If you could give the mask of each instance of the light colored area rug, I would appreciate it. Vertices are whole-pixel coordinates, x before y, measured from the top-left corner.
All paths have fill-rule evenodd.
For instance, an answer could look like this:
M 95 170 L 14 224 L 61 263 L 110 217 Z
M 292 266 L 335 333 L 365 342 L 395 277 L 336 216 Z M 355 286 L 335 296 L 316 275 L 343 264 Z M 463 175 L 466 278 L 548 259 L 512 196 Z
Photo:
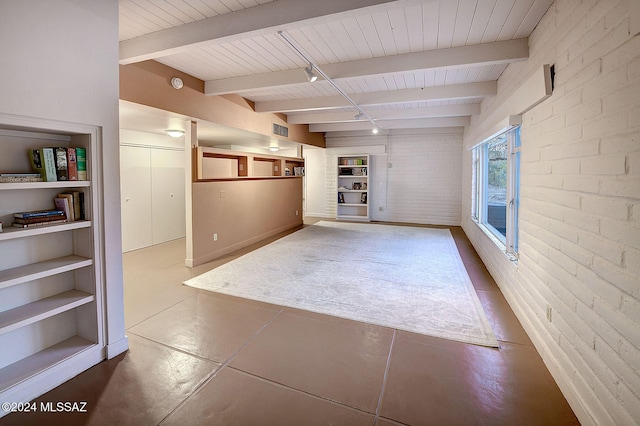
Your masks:
M 323 221 L 296 232 L 185 282 L 189 286 L 221 293 L 330 315 L 422 334 L 493 347 L 498 344 L 460 257 L 449 230 L 428 228 Z

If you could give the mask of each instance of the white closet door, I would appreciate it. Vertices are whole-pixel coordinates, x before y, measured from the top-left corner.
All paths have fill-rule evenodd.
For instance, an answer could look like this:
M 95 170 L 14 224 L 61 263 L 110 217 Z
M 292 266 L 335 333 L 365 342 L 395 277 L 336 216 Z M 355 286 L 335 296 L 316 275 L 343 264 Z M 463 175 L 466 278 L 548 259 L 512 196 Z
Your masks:
M 151 159 L 150 148 L 126 146 L 120 146 L 121 177 L 121 198 L 123 251 L 125 252 L 149 246 L 153 244 L 152 213 L 151 168 Z
M 151 160 L 153 231 L 153 245 L 176 239 L 185 237 L 186 233 L 185 217 L 185 182 L 184 151 L 160 149 L 151 149 Z

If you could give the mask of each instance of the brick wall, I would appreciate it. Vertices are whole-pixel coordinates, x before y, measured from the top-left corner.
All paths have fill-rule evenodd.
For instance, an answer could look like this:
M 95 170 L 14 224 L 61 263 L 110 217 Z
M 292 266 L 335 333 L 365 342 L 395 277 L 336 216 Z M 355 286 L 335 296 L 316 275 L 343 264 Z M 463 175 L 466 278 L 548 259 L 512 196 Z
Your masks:
M 327 148 L 345 147 L 385 145 L 386 153 L 382 155 L 371 155 L 370 190 L 370 213 L 372 220 L 459 226 L 461 209 L 462 143 L 462 134 L 455 134 L 414 130 L 416 131 L 396 131 L 388 135 L 353 137 L 327 136 Z M 327 176 L 326 197 L 329 214 L 335 214 L 336 155 L 328 155 L 326 164 Z
M 633 37 L 630 32 L 630 7 L 632 0 L 558 0 L 551 7 L 530 38 L 530 58 L 525 62 L 510 65 L 500 78 L 497 96 L 483 103 L 482 111 L 490 111 L 508 102 L 509 94 L 532 73 L 546 63 L 555 64 L 555 88 L 552 96 L 523 115 L 522 139 L 520 234 L 520 258 L 517 266 L 510 262 L 471 220 L 471 154 L 468 148 L 480 141 L 470 139 L 474 129 L 488 125 L 483 114 L 473 119 L 464 139 L 462 225 L 532 339 L 583 424 L 639 424 L 640 413 L 640 36 Z M 547 306 L 552 310 L 551 322 L 546 317 Z

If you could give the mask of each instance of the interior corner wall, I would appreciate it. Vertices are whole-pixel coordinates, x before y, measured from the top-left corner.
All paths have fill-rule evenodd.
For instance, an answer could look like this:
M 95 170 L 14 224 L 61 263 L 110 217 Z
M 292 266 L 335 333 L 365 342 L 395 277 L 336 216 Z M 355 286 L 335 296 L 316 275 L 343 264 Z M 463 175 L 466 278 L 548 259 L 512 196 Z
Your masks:
M 337 201 L 336 191 L 337 171 L 336 155 L 331 155 L 331 148 L 349 147 L 384 146 L 384 153 L 371 155 L 370 190 L 370 219 L 376 221 L 459 226 L 461 207 L 462 149 L 462 133 L 454 133 L 449 130 L 430 129 L 432 130 L 400 130 L 390 131 L 386 134 L 353 136 L 327 135 L 326 181 L 324 197 L 326 205 L 325 210 L 326 216 L 335 217 Z
M 118 2 L 111 0 L 90 1 L 62 0 L 52 2 L 48 0 L 3 1 L 0 16 L 0 57 L 2 57 L 0 91 L 0 112 L 10 114 L 101 126 L 102 133 L 102 168 L 105 176 L 103 180 L 104 236 L 104 268 L 106 291 L 106 328 L 107 356 L 112 357 L 127 349 L 124 322 L 123 282 L 121 248 L 118 125 L 118 95 L 119 91 L 118 58 L 119 53 L 118 30 Z
M 509 65 L 499 79 L 497 96 L 483 102 L 481 115 L 472 118 L 470 128 L 464 132 L 462 226 L 526 330 L 583 425 L 637 424 L 640 412 L 640 240 L 640 37 L 630 35 L 630 0 L 605 0 L 573 1 L 557 0 L 549 9 L 530 37 L 530 59 Z M 544 64 L 555 64 L 555 86 L 551 97 L 524 114 L 522 128 L 519 260 L 516 267 L 491 241 L 470 218 L 472 196 L 472 157 L 469 148 L 480 142 L 472 137 L 492 124 L 487 122 L 490 113 L 508 102 L 510 93 Z M 552 310 L 551 321 L 546 316 L 547 307 Z

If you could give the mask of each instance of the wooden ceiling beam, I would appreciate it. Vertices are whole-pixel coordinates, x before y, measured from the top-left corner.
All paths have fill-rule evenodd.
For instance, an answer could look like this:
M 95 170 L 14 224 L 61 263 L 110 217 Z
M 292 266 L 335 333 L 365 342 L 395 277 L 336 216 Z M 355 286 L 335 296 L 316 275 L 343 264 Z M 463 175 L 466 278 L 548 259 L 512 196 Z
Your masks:
M 401 129 L 426 128 L 440 128 L 463 127 L 468 126 L 470 122 L 470 117 L 450 117 L 448 118 L 430 118 L 418 119 L 396 120 L 386 120 L 376 121 L 376 125 L 382 130 Z M 372 130 L 374 125 L 367 121 L 360 121 L 349 123 L 325 123 L 311 124 L 308 129 L 312 132 L 326 132 L 349 131 Z
M 319 65 L 323 72 L 333 80 L 370 76 L 385 75 L 405 72 L 481 66 L 510 63 L 527 59 L 529 54 L 528 43 L 528 38 L 519 39 L 432 50 L 330 64 Z M 302 68 L 253 75 L 206 81 L 205 86 L 205 95 L 219 95 L 233 93 L 240 93 L 253 90 L 278 87 L 309 82 Z
M 402 120 L 418 118 L 429 118 L 452 117 L 469 116 L 480 113 L 480 103 L 474 103 L 472 104 L 466 104 L 435 106 L 428 107 L 384 110 L 371 110 L 365 112 L 374 120 Z M 356 122 L 355 116 L 355 112 L 310 112 L 306 113 L 289 114 L 286 121 L 291 124 L 310 124 L 327 123 Z
M 389 0 L 280 0 L 236 11 L 161 30 L 120 42 L 120 64 L 124 65 L 162 57 L 183 52 L 203 44 L 230 41 L 240 37 L 245 38 L 279 30 L 314 24 L 325 21 L 338 14 L 351 13 L 370 13 L 390 7 L 398 7 L 398 3 L 407 3 L 407 1 Z
M 497 81 L 492 81 L 429 87 L 415 89 L 355 94 L 349 96 L 360 106 L 363 107 L 388 104 L 442 100 L 477 98 L 497 95 Z M 352 106 L 345 98 L 339 95 L 333 96 L 275 101 L 255 102 L 255 112 L 302 112 L 306 111 L 348 108 Z

